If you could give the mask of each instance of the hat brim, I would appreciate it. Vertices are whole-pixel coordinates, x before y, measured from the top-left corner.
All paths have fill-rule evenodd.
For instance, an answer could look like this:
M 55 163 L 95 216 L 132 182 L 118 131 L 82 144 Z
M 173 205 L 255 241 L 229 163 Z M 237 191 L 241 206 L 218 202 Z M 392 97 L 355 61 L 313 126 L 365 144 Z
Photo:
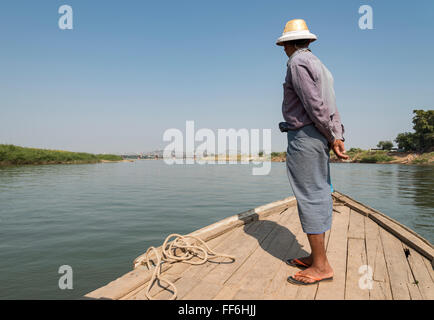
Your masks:
M 282 46 L 284 42 L 292 41 L 297 40 L 307 39 L 311 40 L 310 42 L 317 40 L 317 36 L 313 34 L 306 30 L 301 30 L 303 31 L 293 31 L 285 33 L 280 37 L 277 39 L 276 44 Z

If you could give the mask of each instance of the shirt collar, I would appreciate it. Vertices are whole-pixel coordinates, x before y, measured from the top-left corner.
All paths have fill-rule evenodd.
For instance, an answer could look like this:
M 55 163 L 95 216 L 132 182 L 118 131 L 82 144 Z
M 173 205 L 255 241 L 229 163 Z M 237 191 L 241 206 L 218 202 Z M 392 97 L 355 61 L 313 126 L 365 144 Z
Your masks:
M 299 48 L 301 49 L 297 49 L 289 58 L 287 62 L 287 63 L 288 68 L 291 61 L 294 57 L 300 53 L 305 52 L 310 52 L 312 51 L 308 48 Z

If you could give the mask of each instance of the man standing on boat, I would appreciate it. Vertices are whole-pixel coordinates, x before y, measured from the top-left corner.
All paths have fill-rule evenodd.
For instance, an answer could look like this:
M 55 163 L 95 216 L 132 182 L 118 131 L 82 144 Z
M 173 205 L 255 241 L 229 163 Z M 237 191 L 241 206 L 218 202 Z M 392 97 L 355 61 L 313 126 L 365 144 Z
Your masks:
M 344 129 L 336 106 L 332 75 L 317 57 L 308 48 L 309 44 L 318 38 L 310 32 L 304 20 L 300 19 L 295 19 L 288 22 L 281 37 L 277 41 L 277 45 L 283 46 L 285 52 L 289 58 L 287 65 L 287 72 L 284 85 L 284 97 L 282 109 L 288 139 L 287 158 L 287 172 L 290 183 L 296 198 L 300 220 L 303 230 L 307 235 L 311 249 L 311 255 L 307 257 L 295 257 L 286 262 L 290 265 L 299 267 L 303 270 L 288 278 L 289 282 L 301 285 L 313 284 L 325 280 L 333 280 L 333 270 L 328 261 L 325 250 L 325 232 L 331 228 L 333 204 L 331 195 L 332 189 L 330 177 L 329 154 L 331 148 L 340 159 L 349 159 L 345 153 L 343 133 Z

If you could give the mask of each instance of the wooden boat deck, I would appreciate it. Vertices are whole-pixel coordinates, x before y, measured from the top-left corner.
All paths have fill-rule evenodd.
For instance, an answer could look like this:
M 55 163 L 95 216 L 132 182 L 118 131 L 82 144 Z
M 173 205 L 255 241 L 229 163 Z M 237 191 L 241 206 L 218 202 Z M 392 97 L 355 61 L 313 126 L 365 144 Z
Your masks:
M 294 198 L 290 198 L 263 206 L 229 218 L 192 233 L 201 237 L 215 251 L 236 256 L 235 262 L 221 259 L 222 263 L 210 262 L 200 265 L 177 263 L 163 265 L 162 276 L 173 282 L 178 290 L 178 299 L 216 299 L 220 300 L 233 299 L 259 300 L 266 299 L 347 299 L 377 300 L 404 299 L 434 299 L 434 273 L 432 263 L 434 250 L 430 243 L 409 229 L 373 209 L 335 191 L 332 229 L 326 233 L 326 245 L 329 261 L 334 270 L 334 281 L 307 286 L 298 286 L 288 283 L 285 279 L 299 270 L 286 264 L 285 259 L 308 255 L 310 248 L 306 236 L 302 231 L 297 212 L 296 202 Z M 136 268 L 120 278 L 86 295 L 85 298 L 109 299 L 147 299 L 145 293 L 152 271 L 140 264 L 142 256 L 135 260 Z M 169 299 L 173 293 L 156 283 L 150 293 L 157 299 Z M 362 280 L 368 275 L 368 271 L 361 266 L 369 266 L 372 271 L 372 288 L 362 289 L 359 284 L 368 284 Z

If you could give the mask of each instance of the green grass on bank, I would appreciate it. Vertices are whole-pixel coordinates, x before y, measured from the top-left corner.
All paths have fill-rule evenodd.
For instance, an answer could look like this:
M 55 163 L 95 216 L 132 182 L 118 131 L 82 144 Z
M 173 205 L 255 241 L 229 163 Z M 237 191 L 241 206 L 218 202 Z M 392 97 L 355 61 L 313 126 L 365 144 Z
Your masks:
M 394 158 L 387 155 L 387 151 L 372 151 L 364 150 L 356 148 L 352 148 L 345 153 L 350 157 L 351 162 L 368 163 L 383 163 L 392 161 Z M 286 158 L 286 152 L 272 152 L 271 155 L 273 160 L 279 161 Z M 337 158 L 333 151 L 330 151 L 331 160 L 337 160 Z
M 358 148 L 350 148 L 346 153 L 349 157 L 349 162 L 356 163 L 401 163 L 421 165 L 434 165 L 434 152 L 424 153 L 421 154 L 417 153 L 391 153 L 385 150 L 375 150 L 371 151 Z M 271 152 L 272 161 L 285 161 L 286 156 L 286 152 Z M 330 153 L 330 158 L 332 162 L 339 160 L 332 150 Z M 406 160 L 406 155 L 412 155 L 409 161 Z
M 417 164 L 434 164 L 434 152 L 429 152 L 431 153 L 426 153 L 422 154 L 416 159 L 413 160 L 412 163 Z
M 11 145 L 0 144 L 0 166 L 11 165 L 43 164 L 57 164 L 70 163 L 74 164 L 87 163 L 96 163 L 102 160 L 117 161 L 122 160 L 122 157 L 116 155 L 106 154 L 94 154 L 78 152 L 73 152 L 57 150 L 52 150 L 22 147 Z
M 379 150 L 374 151 L 364 150 L 357 148 L 352 148 L 347 151 L 347 154 L 353 162 L 367 163 L 388 162 L 392 161 L 395 159 L 393 157 L 389 156 L 387 151 Z M 333 152 L 332 151 L 333 155 L 335 156 Z
M 273 152 L 271 153 L 271 157 L 286 157 L 286 151 L 284 152 Z

